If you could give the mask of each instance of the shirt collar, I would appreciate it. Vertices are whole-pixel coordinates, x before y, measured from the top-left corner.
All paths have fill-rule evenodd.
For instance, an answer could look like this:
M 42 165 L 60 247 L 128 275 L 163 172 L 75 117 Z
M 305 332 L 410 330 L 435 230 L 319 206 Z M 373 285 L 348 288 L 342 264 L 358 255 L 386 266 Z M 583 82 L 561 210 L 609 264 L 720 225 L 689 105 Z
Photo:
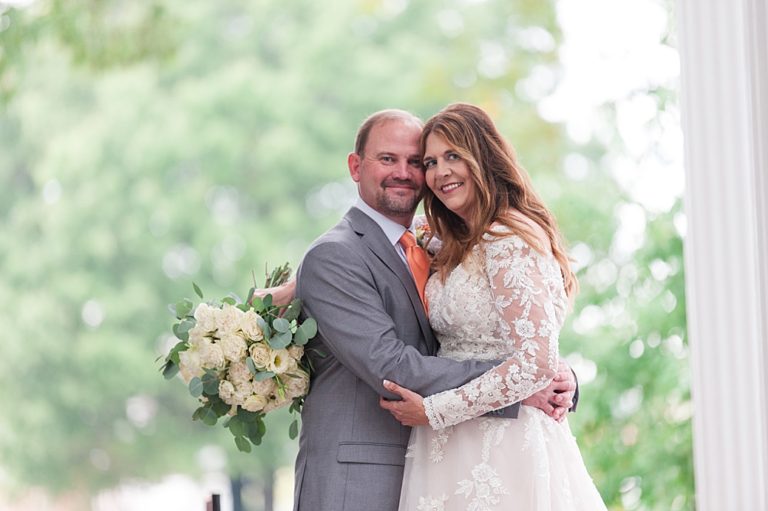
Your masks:
M 398 244 L 401 237 L 406 230 L 404 226 L 388 218 L 374 209 L 362 200 L 359 196 L 354 206 L 367 215 L 379 225 L 387 238 L 393 246 Z M 413 232 L 413 228 L 409 229 Z

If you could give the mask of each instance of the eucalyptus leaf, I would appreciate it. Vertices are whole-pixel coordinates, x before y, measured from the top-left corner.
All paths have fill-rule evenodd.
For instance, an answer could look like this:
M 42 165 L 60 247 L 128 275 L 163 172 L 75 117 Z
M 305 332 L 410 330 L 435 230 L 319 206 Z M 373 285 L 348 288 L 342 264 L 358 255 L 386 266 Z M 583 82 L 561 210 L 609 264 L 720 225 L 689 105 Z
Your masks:
M 251 444 L 245 437 L 241 436 L 236 436 L 234 439 L 236 445 L 239 451 L 247 453 L 250 453 L 252 449 Z
M 294 420 L 290 425 L 289 430 L 289 438 L 293 440 L 294 439 L 298 436 L 299 429 L 298 428 L 298 420 Z
M 293 337 L 290 331 L 288 331 L 274 336 L 269 339 L 268 344 L 274 349 L 279 349 L 286 348 L 292 341 Z
M 175 308 L 176 316 L 179 320 L 187 316 L 193 310 L 194 306 L 193 302 L 186 298 L 176 303 Z
M 197 412 L 198 418 L 200 420 L 205 424 L 209 426 L 214 426 L 219 418 L 210 406 L 205 406 L 200 408 Z
M 166 380 L 169 380 L 173 378 L 178 374 L 179 370 L 179 366 L 175 363 L 170 360 L 166 362 L 162 372 L 163 375 Z
M 283 318 L 278 318 L 273 321 L 272 327 L 278 332 L 283 333 L 290 331 L 290 322 Z
M 193 377 L 190 381 L 188 387 L 191 395 L 196 398 L 201 396 L 203 392 L 204 385 L 199 377 Z
M 221 299 L 221 302 L 224 303 L 234 306 L 237 303 L 235 299 L 229 296 L 228 296 Z
M 215 374 L 211 373 L 207 373 L 202 376 L 201 380 L 203 384 L 203 390 L 206 395 L 218 395 L 219 379 Z
M 260 382 L 274 377 L 276 373 L 268 371 L 263 371 L 265 372 L 258 372 L 254 374 L 254 381 Z
M 317 325 L 316 321 L 312 318 L 307 318 L 298 328 L 294 336 L 294 343 L 300 346 L 303 346 L 307 344 L 309 340 L 313 338 L 317 333 Z
M 256 312 L 259 313 L 264 312 L 265 308 L 262 298 L 257 296 L 253 296 L 250 303 Z
M 188 331 L 182 331 L 181 327 L 181 323 L 178 323 L 173 325 L 172 330 L 175 336 L 179 339 L 183 341 L 187 341 L 189 337 Z
M 256 376 L 256 375 L 260 374 L 254 363 L 253 359 L 251 357 L 247 357 L 246 360 L 246 365 L 252 375 Z
M 193 282 L 192 284 L 195 292 L 199 297 L 201 299 L 203 299 L 203 294 L 200 288 L 197 284 Z
M 238 437 L 246 435 L 246 424 L 237 416 L 233 416 L 229 421 L 227 425 L 228 428 L 234 436 Z
M 297 320 L 301 311 L 301 300 L 296 297 L 290 304 L 283 313 L 282 317 L 288 321 L 292 321 Z
M 257 319 L 257 323 L 262 332 L 263 335 L 266 341 L 267 340 L 272 337 L 272 330 L 269 325 L 263 318 L 259 317 L 259 319 Z

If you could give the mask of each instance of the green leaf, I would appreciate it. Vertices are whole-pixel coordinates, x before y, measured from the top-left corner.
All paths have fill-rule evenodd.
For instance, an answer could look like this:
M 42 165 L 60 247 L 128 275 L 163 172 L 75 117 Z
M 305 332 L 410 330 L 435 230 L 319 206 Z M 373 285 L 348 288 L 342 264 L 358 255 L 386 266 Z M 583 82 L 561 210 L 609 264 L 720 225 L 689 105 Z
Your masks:
M 240 310 L 244 312 L 246 312 L 251 309 L 251 306 L 249 304 L 245 303 L 241 303 L 235 306 Z
M 262 313 L 265 309 L 265 307 L 262 298 L 257 296 L 253 296 L 251 300 L 251 304 L 254 309 L 257 313 Z
M 203 299 L 203 294 L 201 290 L 197 284 L 193 282 L 192 284 L 195 292 L 200 298 L 201 299 Z
M 268 340 L 272 335 L 272 330 L 269 325 L 264 319 L 260 317 L 261 318 L 257 319 L 257 323 L 262 331 L 264 337 L 268 342 Z
M 182 319 L 188 315 L 193 310 L 194 306 L 193 302 L 186 298 L 176 303 L 175 308 L 176 316 L 178 319 Z
M 302 303 L 300 299 L 296 298 L 289 305 L 284 312 L 282 317 L 288 321 L 292 321 L 297 320 L 300 314 L 301 310 L 301 305 Z
M 196 398 L 201 396 L 203 392 L 204 385 L 199 377 L 193 377 L 189 383 L 189 390 L 191 395 Z
M 264 433 L 260 425 L 263 425 L 263 422 L 260 418 L 255 421 L 246 423 L 247 436 L 250 441 L 255 445 L 260 445 Z
M 252 449 L 251 444 L 245 437 L 241 436 L 235 436 L 234 440 L 237 447 L 240 452 L 250 453 Z
M 290 322 L 283 318 L 278 318 L 273 321 L 273 327 L 277 332 L 284 333 L 290 331 Z
M 165 363 L 162 371 L 163 377 L 167 380 L 174 378 L 179 371 L 179 366 L 175 363 L 170 360 Z
M 310 339 L 314 337 L 317 333 L 317 325 L 316 321 L 312 318 L 307 318 L 298 328 L 294 336 L 294 343 L 300 346 L 306 345 Z
M 218 417 L 209 405 L 206 405 L 199 408 L 194 412 L 193 416 L 193 420 L 201 420 L 205 424 L 211 426 L 215 425 L 218 419 Z
M 237 416 L 233 416 L 228 422 L 227 427 L 235 437 L 240 437 L 246 435 L 246 425 L 243 420 Z
M 218 395 L 219 378 L 215 374 L 208 372 L 202 376 L 201 380 L 203 385 L 203 392 L 207 395 Z
M 264 308 L 267 309 L 272 306 L 273 301 L 272 303 L 273 298 L 271 294 L 267 294 L 262 300 Z
M 289 437 L 291 440 L 295 439 L 298 435 L 299 430 L 298 429 L 298 420 L 294 420 L 290 425 L 289 430 Z
M 249 370 L 251 374 L 255 376 L 259 374 L 259 372 L 252 358 L 247 356 L 246 361 L 246 365 Z
M 172 348 L 166 358 L 167 361 L 171 361 L 175 363 L 175 364 L 179 364 L 179 353 L 187 350 L 190 346 L 184 341 L 180 341 Z
M 221 299 L 221 302 L 224 303 L 235 306 L 234 305 L 237 303 L 235 299 L 229 296 L 228 296 Z
M 292 341 L 293 337 L 290 331 L 289 331 L 276 335 L 269 339 L 268 344 L 274 349 L 281 349 L 287 347 Z
M 268 371 L 264 371 L 262 372 L 258 372 L 254 374 L 254 381 L 260 382 L 274 377 L 276 373 Z

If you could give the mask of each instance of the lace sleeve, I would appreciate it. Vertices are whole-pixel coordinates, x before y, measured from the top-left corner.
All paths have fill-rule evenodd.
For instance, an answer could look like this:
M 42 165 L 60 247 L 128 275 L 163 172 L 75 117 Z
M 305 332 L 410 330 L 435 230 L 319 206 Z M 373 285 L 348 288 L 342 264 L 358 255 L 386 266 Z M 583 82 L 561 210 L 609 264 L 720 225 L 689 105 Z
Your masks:
M 489 279 L 492 300 L 498 313 L 498 322 L 494 333 L 509 343 L 509 358 L 500 365 L 458 388 L 429 396 L 423 402 L 432 429 L 441 429 L 474 418 L 517 402 L 548 386 L 556 373 L 558 362 L 558 337 L 566 309 L 566 300 L 559 266 L 551 255 L 544 256 L 533 249 L 520 237 L 514 235 L 501 238 L 486 238 L 482 249 L 484 269 Z

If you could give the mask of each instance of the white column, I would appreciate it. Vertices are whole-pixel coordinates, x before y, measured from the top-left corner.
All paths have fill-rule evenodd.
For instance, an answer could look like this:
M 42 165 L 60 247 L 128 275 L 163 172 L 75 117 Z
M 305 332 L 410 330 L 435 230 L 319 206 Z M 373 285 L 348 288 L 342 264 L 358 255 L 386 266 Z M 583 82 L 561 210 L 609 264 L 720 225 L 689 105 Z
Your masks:
M 768 175 L 768 11 L 765 0 L 678 0 L 678 13 L 682 67 L 682 113 L 685 138 L 687 235 L 685 241 L 687 315 L 693 377 L 694 416 L 693 421 L 697 509 L 701 511 L 743 510 L 768 510 L 768 348 Z

